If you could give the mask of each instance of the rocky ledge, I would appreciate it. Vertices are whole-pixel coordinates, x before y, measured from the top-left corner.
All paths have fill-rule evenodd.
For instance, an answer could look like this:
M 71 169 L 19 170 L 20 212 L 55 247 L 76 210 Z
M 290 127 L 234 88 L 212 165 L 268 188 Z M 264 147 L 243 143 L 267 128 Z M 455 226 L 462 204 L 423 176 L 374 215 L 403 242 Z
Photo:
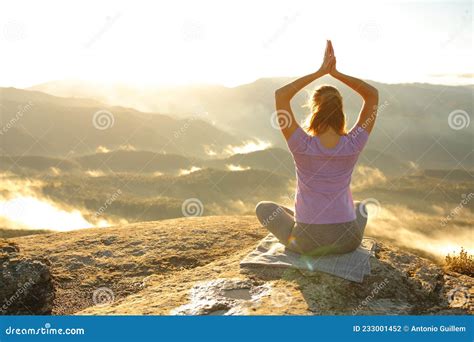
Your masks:
M 0 314 L 24 315 L 37 314 L 51 314 L 53 308 L 54 294 L 54 287 L 47 260 L 40 260 L 21 256 L 19 247 L 15 244 L 6 240 L 0 240 Z
M 32 265 L 36 265 L 35 261 L 47 257 L 51 263 L 49 269 L 55 279 L 56 295 L 52 308 L 54 314 L 213 315 L 327 315 L 442 314 L 449 315 L 473 313 L 474 278 L 448 271 L 429 260 L 379 242 L 372 262 L 372 273 L 359 284 L 322 273 L 305 273 L 291 269 L 255 268 L 240 269 L 239 262 L 267 233 L 252 216 L 217 216 L 212 217 L 187 218 L 141 223 L 98 229 L 86 229 L 72 232 L 14 238 L 10 241 L 20 247 L 23 260 L 30 260 Z M 18 286 L 27 277 L 16 272 Z

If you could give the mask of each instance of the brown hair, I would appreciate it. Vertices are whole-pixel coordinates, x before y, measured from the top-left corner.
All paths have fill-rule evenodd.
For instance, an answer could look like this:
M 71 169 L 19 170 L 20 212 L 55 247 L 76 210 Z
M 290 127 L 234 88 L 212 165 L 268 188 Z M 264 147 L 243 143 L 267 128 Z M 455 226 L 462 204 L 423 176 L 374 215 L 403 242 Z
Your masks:
M 340 135 L 344 135 L 347 134 L 345 124 L 345 116 L 343 112 L 343 108 L 342 97 L 337 88 L 328 85 L 324 85 L 315 90 L 311 98 L 309 106 L 311 109 L 312 115 L 309 120 L 307 131 L 312 134 L 315 135 L 321 134 L 331 127 Z

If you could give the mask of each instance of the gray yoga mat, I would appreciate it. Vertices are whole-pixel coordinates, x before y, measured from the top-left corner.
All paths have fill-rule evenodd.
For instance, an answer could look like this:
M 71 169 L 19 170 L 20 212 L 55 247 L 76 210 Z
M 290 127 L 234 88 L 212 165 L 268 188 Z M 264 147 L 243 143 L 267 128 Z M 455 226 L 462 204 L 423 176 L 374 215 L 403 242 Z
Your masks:
M 349 253 L 336 255 L 320 256 L 305 256 L 291 251 L 285 248 L 273 234 L 269 234 L 264 239 L 260 241 L 255 250 L 248 254 L 240 263 L 240 267 L 252 266 L 294 268 L 306 271 L 313 272 L 320 271 L 352 281 L 358 282 L 362 282 L 365 275 L 369 275 L 371 271 L 370 262 L 370 257 L 374 255 L 374 251 L 376 244 L 375 240 L 368 238 L 363 239 L 360 246 L 354 251 Z

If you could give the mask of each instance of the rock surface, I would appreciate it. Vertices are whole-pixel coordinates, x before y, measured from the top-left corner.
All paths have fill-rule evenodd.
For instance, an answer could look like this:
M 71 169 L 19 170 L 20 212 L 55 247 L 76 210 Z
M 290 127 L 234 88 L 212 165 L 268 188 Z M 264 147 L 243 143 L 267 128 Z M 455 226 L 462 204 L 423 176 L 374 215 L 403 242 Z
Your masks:
M 11 242 L 4 240 L 0 240 L 0 263 L 1 267 L 0 276 L 0 314 L 25 315 L 51 314 L 53 308 L 54 294 L 54 286 L 48 265 L 46 260 L 37 260 L 21 256 L 20 251 L 17 245 Z
M 255 268 L 240 269 L 239 262 L 267 233 L 253 216 L 215 216 L 166 220 L 113 227 L 25 237 L 12 239 L 29 258 L 47 257 L 52 261 L 51 270 L 57 282 L 57 291 L 53 314 L 101 314 L 214 315 L 265 314 L 324 315 L 423 314 L 464 314 L 473 312 L 473 278 L 444 270 L 431 261 L 379 242 L 376 255 L 372 260 L 372 273 L 359 284 L 322 273 L 304 273 L 291 269 Z

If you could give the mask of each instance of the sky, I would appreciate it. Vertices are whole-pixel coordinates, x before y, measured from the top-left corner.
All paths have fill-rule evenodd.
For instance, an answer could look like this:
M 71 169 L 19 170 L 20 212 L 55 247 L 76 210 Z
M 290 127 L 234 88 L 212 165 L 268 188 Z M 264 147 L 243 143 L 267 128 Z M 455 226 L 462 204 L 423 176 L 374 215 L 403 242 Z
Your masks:
M 321 63 L 327 38 L 333 41 L 339 71 L 359 77 L 387 83 L 422 82 L 445 84 L 472 84 L 473 64 L 472 1 L 385 1 L 363 2 L 359 1 L 239 0 L 214 1 L 210 0 L 146 1 L 102 1 L 0 0 L 0 86 L 27 87 L 52 80 L 75 79 L 109 83 L 116 82 L 143 85 L 166 85 L 206 83 L 236 86 L 262 77 L 299 76 L 316 71 Z

